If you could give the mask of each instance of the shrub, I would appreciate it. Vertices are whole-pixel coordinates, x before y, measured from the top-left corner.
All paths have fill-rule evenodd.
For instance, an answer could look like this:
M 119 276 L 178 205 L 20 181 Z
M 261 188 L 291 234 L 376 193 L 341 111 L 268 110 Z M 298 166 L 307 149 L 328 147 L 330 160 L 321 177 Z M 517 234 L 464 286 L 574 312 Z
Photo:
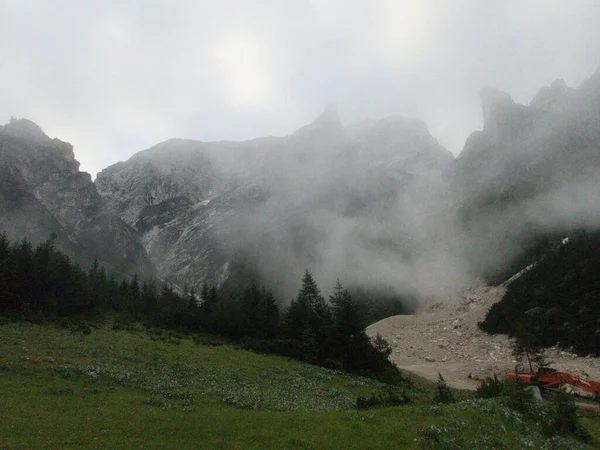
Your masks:
M 203 345 L 207 346 L 216 347 L 224 345 L 224 340 L 219 337 L 211 335 L 203 334 L 194 334 L 192 337 L 193 342 L 198 345 Z
M 68 325 L 67 327 L 71 333 L 77 334 L 80 333 L 83 335 L 90 335 L 92 331 L 92 330 L 90 326 L 87 322 L 83 321 L 71 321 Z
M 448 387 L 446 382 L 441 373 L 438 373 L 438 379 L 436 383 L 436 394 L 434 400 L 438 403 L 442 403 L 446 404 L 451 403 L 455 401 L 454 395 L 450 388 Z
M 358 396 L 356 402 L 357 409 L 367 409 L 375 407 L 384 407 L 404 405 L 411 402 L 410 397 L 404 392 L 400 392 L 390 389 L 389 388 L 386 393 L 372 394 L 369 396 Z
M 529 385 L 519 380 L 505 380 L 502 387 L 502 395 L 507 398 L 508 406 L 512 409 L 528 414 L 533 411 L 535 404 L 535 399 Z
M 496 374 L 494 374 L 493 377 L 487 377 L 479 382 L 476 392 L 477 396 L 481 398 L 489 398 L 501 396 L 503 388 L 503 384 L 498 378 Z
M 546 435 L 570 435 L 585 442 L 589 441 L 591 437 L 587 429 L 579 423 L 578 412 L 578 407 L 570 394 L 563 393 L 559 393 L 551 397 L 551 403 L 549 409 L 549 416 L 544 428 Z
M 372 344 L 375 349 L 379 353 L 385 358 L 387 359 L 392 352 L 392 349 L 388 342 L 378 333 L 372 340 Z
M 293 358 L 300 358 L 299 342 L 295 340 L 285 339 L 273 339 L 267 340 L 255 338 L 246 338 L 240 342 L 240 348 L 253 351 L 258 353 L 269 354 L 276 354 Z

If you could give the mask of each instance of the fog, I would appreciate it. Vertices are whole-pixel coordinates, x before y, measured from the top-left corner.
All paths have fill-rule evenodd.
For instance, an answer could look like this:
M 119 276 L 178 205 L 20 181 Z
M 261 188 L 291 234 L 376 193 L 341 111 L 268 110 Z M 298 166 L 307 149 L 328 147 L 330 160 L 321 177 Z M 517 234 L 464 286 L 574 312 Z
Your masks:
M 597 195 L 600 180 L 597 150 L 600 144 L 597 113 L 589 107 L 589 97 L 600 93 L 597 71 L 588 87 L 569 91 L 568 104 L 559 98 L 546 110 L 515 104 L 507 94 L 498 93 L 491 99 L 483 92 L 482 113 L 487 119 L 483 131 L 475 131 L 464 154 L 456 160 L 430 136 L 422 123 L 409 119 L 395 118 L 344 127 L 326 114 L 290 137 L 277 142 L 274 150 L 263 155 L 263 164 L 254 168 L 255 172 L 241 170 L 262 190 L 262 199 L 234 218 L 235 245 L 252 255 L 262 276 L 288 299 L 295 293 L 304 269 L 309 269 L 327 289 L 339 278 L 345 284 L 386 289 L 421 300 L 440 298 L 471 282 L 473 276 L 500 270 L 525 251 L 537 236 L 559 233 L 563 237 L 578 229 L 596 230 L 600 224 L 600 202 Z
M 318 115 L 326 103 L 336 102 L 344 123 L 393 115 L 422 118 L 442 145 L 458 155 L 469 133 L 482 125 L 476 92 L 488 84 L 511 93 L 520 103 L 528 103 L 539 87 L 559 77 L 576 86 L 600 64 L 595 43 L 600 41 L 596 17 L 600 17 L 600 4 L 595 0 L 512 0 L 483 2 L 467 0 L 394 0 L 194 1 L 149 1 L 144 0 L 88 2 L 72 0 L 5 0 L 0 3 L 0 123 L 6 123 L 12 116 L 30 118 L 49 134 L 70 141 L 84 170 L 94 175 L 103 168 L 168 138 L 179 137 L 206 141 L 250 139 L 259 136 L 289 134 Z
M 100 2 L 10 0 L 0 3 L 0 123 L 12 116 L 32 118 L 47 134 L 72 142 L 83 170 L 93 173 L 170 137 L 198 139 L 212 164 L 201 170 L 187 167 L 186 184 L 196 174 L 209 174 L 192 188 L 183 188 L 193 202 L 215 201 L 180 218 L 181 229 L 220 217 L 203 232 L 215 234 L 226 257 L 246 258 L 267 284 L 287 300 L 295 293 L 305 268 L 311 271 L 326 291 L 339 279 L 346 285 L 386 289 L 420 299 L 443 296 L 469 281 L 473 275 L 495 270 L 511 261 L 540 233 L 566 233 L 576 228 L 596 229 L 600 215 L 598 167 L 600 84 L 597 79 L 576 91 L 549 88 L 528 107 L 542 86 L 562 77 L 569 86 L 578 86 L 598 68 L 600 56 L 592 43 L 600 42 L 600 3 L 593 0 L 562 1 L 356 1 L 326 0 L 296 1 Z M 176 238 L 166 236 L 163 256 L 185 268 L 185 274 L 172 274 L 174 281 L 201 283 L 187 229 Z M 135 227 L 142 206 L 121 217 Z M 306 127 L 330 101 L 337 105 Z M 513 96 L 485 89 L 482 103 L 477 96 L 489 84 Z M 159 170 L 169 157 L 154 161 Z M 242 143 L 210 144 L 223 139 Z M 192 145 L 182 153 L 200 151 Z M 262 136 L 282 137 L 245 141 Z

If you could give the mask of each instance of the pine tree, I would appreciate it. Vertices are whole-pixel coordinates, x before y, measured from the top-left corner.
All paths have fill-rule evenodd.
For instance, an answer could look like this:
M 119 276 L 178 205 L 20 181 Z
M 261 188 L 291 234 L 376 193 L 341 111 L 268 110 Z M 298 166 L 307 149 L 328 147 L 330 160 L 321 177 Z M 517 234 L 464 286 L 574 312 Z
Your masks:
M 0 312 L 15 311 L 19 310 L 19 303 L 17 300 L 16 286 L 14 268 L 14 261 L 12 252 L 8 238 L 5 232 L 0 235 L 0 300 Z
M 16 310 L 22 312 L 27 316 L 33 309 L 33 305 L 35 293 L 35 287 L 32 282 L 35 278 L 35 273 L 33 257 L 33 249 L 31 243 L 24 237 L 21 242 L 13 245 L 12 251 L 14 263 L 13 291 L 15 295 L 16 305 Z
M 247 289 L 245 291 L 242 295 L 240 303 L 240 315 L 239 319 L 240 323 L 240 334 L 247 336 L 255 336 L 259 330 L 259 320 L 260 312 L 259 308 L 261 303 L 261 294 L 255 282 L 252 282 L 251 286 Z
M 280 321 L 279 310 L 273 292 L 270 290 L 266 291 L 263 289 L 260 306 L 259 326 L 258 335 L 263 338 L 273 338 L 277 335 Z
M 140 313 L 141 293 L 139 281 L 137 274 L 133 276 L 131 281 L 129 290 L 130 304 L 131 312 L 134 314 Z
M 331 310 L 323 297 L 319 295 L 314 301 L 309 322 L 315 336 L 318 348 L 320 358 L 327 358 L 331 356 L 331 348 L 329 344 L 333 319 L 332 318 Z
M 311 323 L 313 318 L 313 314 L 315 310 L 315 305 L 322 300 L 320 290 L 310 272 L 306 270 L 302 280 L 302 285 L 297 296 L 290 304 L 284 316 L 284 332 L 286 336 L 292 339 L 302 336 L 306 324 L 317 325 Z
M 302 359 L 312 363 L 317 363 L 319 356 L 319 349 L 317 340 L 314 332 L 311 326 L 307 323 L 302 331 L 300 345 L 300 352 Z
M 143 311 L 147 314 L 154 316 L 158 316 L 159 304 L 160 300 L 157 286 L 154 278 L 151 278 L 143 282 L 140 297 L 141 295 L 141 303 Z
M 217 325 L 215 317 L 217 306 L 219 300 L 217 291 L 215 286 L 210 287 L 207 282 L 204 282 L 201 291 L 201 298 L 202 302 L 200 308 L 201 315 L 204 327 L 210 330 L 214 330 L 216 325 Z
M 329 307 L 322 296 L 319 288 L 311 274 L 306 270 L 302 280 L 302 284 L 297 296 L 291 303 L 284 315 L 284 322 L 283 329 L 284 335 L 290 339 L 296 340 L 300 337 L 302 341 L 306 335 L 313 339 L 316 346 L 318 358 L 324 359 L 330 356 L 329 339 L 332 320 L 331 312 Z M 310 333 L 307 333 L 307 327 L 310 327 Z M 313 341 L 310 344 L 306 343 L 306 345 L 313 346 Z M 304 346 L 305 342 L 300 345 Z
M 337 280 L 334 292 L 330 297 L 330 303 L 332 304 L 333 322 L 331 330 L 331 343 L 334 355 L 340 359 L 347 365 L 351 363 L 353 358 L 357 363 L 358 356 L 364 352 L 366 347 L 370 345 L 361 320 L 357 307 L 350 294 L 342 287 L 341 283 Z
M 187 318 L 188 328 L 195 329 L 199 328 L 199 318 L 200 312 L 197 298 L 195 292 L 194 288 L 192 287 L 187 295 L 188 308 L 187 309 Z

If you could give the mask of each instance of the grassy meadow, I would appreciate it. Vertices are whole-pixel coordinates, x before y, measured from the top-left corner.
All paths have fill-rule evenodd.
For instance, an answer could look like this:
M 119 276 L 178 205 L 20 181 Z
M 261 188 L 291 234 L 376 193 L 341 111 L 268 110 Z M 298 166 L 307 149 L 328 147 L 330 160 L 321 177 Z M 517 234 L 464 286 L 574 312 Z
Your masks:
M 595 448 L 597 442 L 583 444 L 570 438 L 544 436 L 538 422 L 509 408 L 498 399 L 476 399 L 465 393 L 457 393 L 460 402 L 448 405 L 434 404 L 435 385 L 413 377 L 411 386 L 403 390 L 412 400 L 408 405 L 364 410 L 356 410 L 356 397 L 385 392 L 389 387 L 377 381 L 322 368 L 281 357 L 255 354 L 209 336 L 184 336 L 160 330 L 146 330 L 140 327 L 117 331 L 109 325 L 63 328 L 56 326 L 4 321 L 0 328 L 0 449 L 71 448 L 143 448 L 296 449 L 457 448 Z M 600 435 L 600 418 L 591 409 L 583 420 L 594 436 Z

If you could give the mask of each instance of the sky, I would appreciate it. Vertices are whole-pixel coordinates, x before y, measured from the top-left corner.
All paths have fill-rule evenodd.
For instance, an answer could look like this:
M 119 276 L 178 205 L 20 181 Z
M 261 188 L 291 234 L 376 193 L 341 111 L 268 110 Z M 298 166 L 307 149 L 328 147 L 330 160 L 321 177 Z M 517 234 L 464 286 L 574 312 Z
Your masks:
M 510 93 L 517 102 L 528 103 L 540 87 L 562 77 L 570 86 L 577 86 L 600 66 L 600 26 L 600 0 L 279 0 L 169 0 L 0 0 L 0 123 L 6 123 L 12 117 L 33 119 L 48 135 L 73 143 L 82 170 L 92 173 L 166 139 L 176 137 L 204 140 L 239 140 L 268 135 L 286 135 L 314 119 L 329 103 L 335 103 L 343 123 L 396 115 L 423 119 L 440 143 L 457 155 L 470 132 L 483 126 L 478 92 L 487 84 Z

